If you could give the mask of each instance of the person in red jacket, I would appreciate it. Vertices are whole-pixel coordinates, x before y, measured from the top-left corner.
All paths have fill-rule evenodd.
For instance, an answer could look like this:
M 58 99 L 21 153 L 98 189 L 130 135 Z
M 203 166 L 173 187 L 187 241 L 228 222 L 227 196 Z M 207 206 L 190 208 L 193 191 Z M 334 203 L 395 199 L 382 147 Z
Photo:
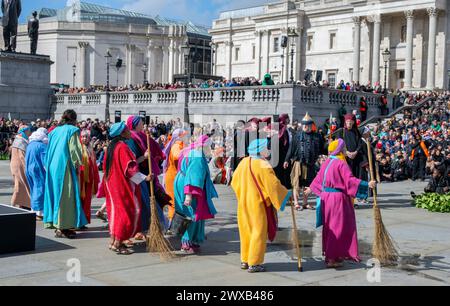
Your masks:
M 365 122 L 367 119 L 367 114 L 368 108 L 367 103 L 365 97 L 361 97 L 359 104 L 359 109 L 361 116 L 361 122 Z

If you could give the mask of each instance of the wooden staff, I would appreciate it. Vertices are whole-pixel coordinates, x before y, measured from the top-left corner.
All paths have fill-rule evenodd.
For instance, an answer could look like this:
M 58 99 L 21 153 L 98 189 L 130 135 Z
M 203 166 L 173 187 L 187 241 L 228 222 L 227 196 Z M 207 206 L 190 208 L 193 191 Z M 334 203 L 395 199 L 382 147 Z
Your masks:
M 299 272 L 303 272 L 300 244 L 296 222 L 294 205 L 291 202 L 291 208 L 293 224 L 293 241 L 295 245 L 298 262 L 298 270 Z

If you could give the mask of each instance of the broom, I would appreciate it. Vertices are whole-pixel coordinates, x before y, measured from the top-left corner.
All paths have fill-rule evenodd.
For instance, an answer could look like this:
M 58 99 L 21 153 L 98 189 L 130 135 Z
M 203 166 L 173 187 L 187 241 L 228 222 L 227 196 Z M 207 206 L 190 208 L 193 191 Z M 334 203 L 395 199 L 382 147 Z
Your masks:
M 372 250 L 372 256 L 379 260 L 382 265 L 390 265 L 397 261 L 398 257 L 398 253 L 395 247 L 392 239 L 390 235 L 386 229 L 383 223 L 380 209 L 377 203 L 377 192 L 376 187 L 373 191 L 373 197 L 374 203 L 373 207 L 374 211 L 375 235 Z M 367 141 L 368 157 L 369 162 L 370 176 L 373 181 L 374 177 L 375 179 L 373 166 L 372 161 L 372 155 L 371 146 L 369 141 Z
M 153 181 L 150 181 L 150 208 L 151 212 L 150 225 L 149 232 L 146 237 L 147 246 L 147 250 L 151 253 L 155 252 L 159 253 L 162 260 L 166 260 L 175 257 L 175 255 L 173 252 L 173 248 L 169 241 L 165 238 L 161 227 L 159 218 L 156 206 L 157 205 L 154 193 L 154 186 Z M 147 138 L 148 154 L 149 175 L 152 175 L 152 164 L 151 159 L 150 140 L 150 136 L 148 130 L 146 133 Z
M 295 212 L 293 203 L 291 203 L 291 208 L 293 224 L 293 243 L 295 244 L 296 252 L 298 263 L 298 270 L 299 272 L 303 272 L 301 253 L 300 247 L 299 245 L 300 241 L 299 240 L 298 233 L 295 216 Z

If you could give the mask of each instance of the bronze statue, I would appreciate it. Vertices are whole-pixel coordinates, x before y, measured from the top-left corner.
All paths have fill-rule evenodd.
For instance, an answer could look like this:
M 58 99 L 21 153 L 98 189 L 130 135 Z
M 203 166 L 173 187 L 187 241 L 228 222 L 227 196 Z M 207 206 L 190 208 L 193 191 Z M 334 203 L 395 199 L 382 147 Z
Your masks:
M 37 13 L 35 10 L 32 14 L 33 17 L 28 21 L 28 35 L 30 39 L 30 53 L 34 55 L 35 55 L 37 50 L 38 37 L 39 25 L 39 21 L 37 18 Z
M 1 5 L 3 16 L 2 18 L 3 34 L 5 46 L 6 51 L 15 52 L 17 39 L 18 20 L 21 13 L 21 0 L 1 0 Z

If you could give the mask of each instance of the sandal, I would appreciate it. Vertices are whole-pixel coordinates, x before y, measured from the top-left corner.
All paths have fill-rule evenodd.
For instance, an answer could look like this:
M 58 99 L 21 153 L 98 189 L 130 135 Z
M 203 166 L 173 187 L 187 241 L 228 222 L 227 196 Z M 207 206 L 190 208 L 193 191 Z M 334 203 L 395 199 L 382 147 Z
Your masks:
M 132 241 L 128 240 L 123 242 L 123 246 L 127 248 L 131 248 L 134 247 L 134 243 Z
M 55 237 L 57 238 L 61 238 L 74 239 L 76 237 L 76 233 L 70 230 L 59 230 L 59 229 L 55 231 Z
M 248 270 L 249 268 L 249 267 L 248 263 L 242 262 L 241 265 L 241 269 L 244 270 Z
M 97 211 L 96 213 L 96 217 L 101 220 L 105 222 L 107 222 L 107 219 L 105 215 L 102 211 Z
M 123 245 L 117 248 L 113 244 L 110 249 L 110 250 L 114 252 L 118 255 L 130 255 L 134 253 L 134 251 L 128 248 L 127 248 Z
M 265 266 L 259 265 L 254 265 L 256 266 L 251 266 L 248 268 L 248 272 L 251 273 L 255 273 L 264 272 L 267 270 L 263 267 Z
M 146 237 L 143 233 L 139 233 L 135 235 L 134 239 L 139 241 L 143 241 L 147 238 Z
M 303 211 L 304 210 L 303 206 L 299 205 L 300 204 L 295 204 L 295 209 L 298 211 Z
M 305 205 L 307 206 L 303 206 L 304 209 L 314 210 L 317 209 L 313 206 L 309 204 Z

